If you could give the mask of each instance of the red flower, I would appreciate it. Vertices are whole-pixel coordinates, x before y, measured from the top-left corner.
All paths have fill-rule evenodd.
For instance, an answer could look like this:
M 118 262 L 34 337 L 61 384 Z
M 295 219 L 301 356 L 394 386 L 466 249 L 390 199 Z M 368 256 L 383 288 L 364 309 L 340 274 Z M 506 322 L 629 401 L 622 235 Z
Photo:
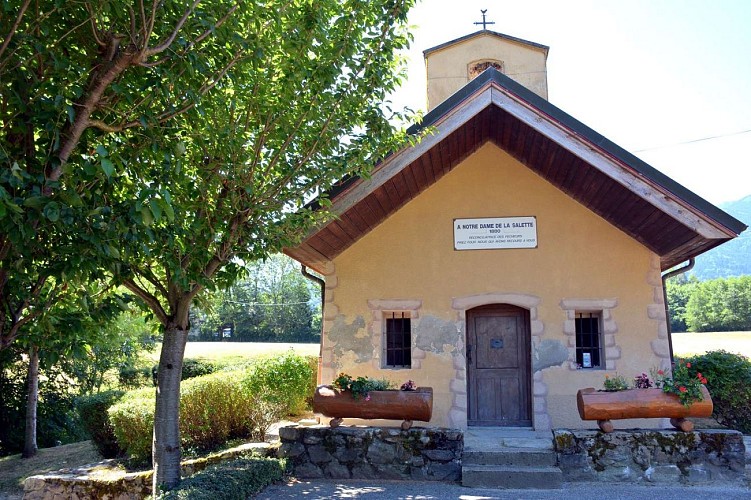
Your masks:
M 702 378 L 703 378 L 701 373 L 697 373 L 697 378 L 701 379 Z
M 707 382 L 707 380 L 705 377 L 701 379 L 701 383 L 704 384 L 708 383 Z
M 664 375 L 664 371 L 660 369 L 660 370 L 657 371 L 657 374 L 660 375 Z
M 687 392 L 687 388 L 684 386 L 680 386 L 679 389 L 680 392 L 683 393 Z
M 686 363 L 686 367 L 689 368 L 691 368 L 691 363 L 689 362 L 690 363 Z

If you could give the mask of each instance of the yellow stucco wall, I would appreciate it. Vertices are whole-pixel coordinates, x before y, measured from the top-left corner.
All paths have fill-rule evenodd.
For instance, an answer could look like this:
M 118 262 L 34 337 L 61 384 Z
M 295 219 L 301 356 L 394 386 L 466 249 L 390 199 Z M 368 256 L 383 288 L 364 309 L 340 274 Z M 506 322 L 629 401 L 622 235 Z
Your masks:
M 570 349 L 572 322 L 561 302 L 584 299 L 608 303 L 605 332 L 616 344 L 605 348 L 612 370 L 578 370 L 567 360 L 534 373 L 534 427 L 593 427 L 579 420 L 575 402 L 576 389 L 601 386 L 606 374 L 619 373 L 629 378 L 654 366 L 666 366 L 667 355 L 658 258 L 646 248 L 544 180 L 490 142 L 348 249 L 334 261 L 335 272 L 327 277 L 327 300 L 324 316 L 323 382 L 328 382 L 339 372 L 388 378 L 398 383 L 411 379 L 434 388 L 434 415 L 431 425 L 466 427 L 466 378 L 464 366 L 464 304 L 515 297 L 532 312 L 532 357 L 541 341 L 555 341 Z M 453 218 L 504 217 L 537 216 L 538 249 L 517 249 L 454 251 L 453 246 Z M 423 345 L 428 337 L 436 340 L 415 350 L 412 370 L 380 370 L 382 310 L 413 309 L 413 337 L 420 333 Z
M 428 109 L 431 110 L 469 82 L 467 67 L 470 63 L 480 60 L 491 59 L 503 62 L 503 73 L 545 99 L 548 97 L 546 66 L 546 54 L 542 49 L 487 34 L 483 34 L 451 45 L 431 53 L 426 58 L 428 101 Z

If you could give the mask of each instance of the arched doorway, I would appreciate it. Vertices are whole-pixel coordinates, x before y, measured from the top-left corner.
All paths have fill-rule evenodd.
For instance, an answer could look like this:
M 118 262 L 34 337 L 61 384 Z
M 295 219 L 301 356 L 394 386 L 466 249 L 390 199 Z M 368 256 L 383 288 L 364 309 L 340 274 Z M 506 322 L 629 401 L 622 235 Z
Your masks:
M 467 390 L 468 402 L 467 425 L 472 426 L 532 426 L 530 353 L 531 341 L 529 310 L 506 304 L 490 304 L 467 310 L 466 315 Z

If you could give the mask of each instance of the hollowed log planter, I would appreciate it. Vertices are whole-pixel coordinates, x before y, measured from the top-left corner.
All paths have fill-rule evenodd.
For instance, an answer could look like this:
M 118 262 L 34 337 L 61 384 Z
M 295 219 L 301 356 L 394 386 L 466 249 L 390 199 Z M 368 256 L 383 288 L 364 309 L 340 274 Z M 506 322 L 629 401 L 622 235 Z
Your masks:
M 403 420 L 401 428 L 405 430 L 410 429 L 413 420 L 423 421 L 427 422 L 431 419 L 433 402 L 433 391 L 431 387 L 419 387 L 414 391 L 391 390 L 387 391 L 370 391 L 368 400 L 361 398 L 355 399 L 350 391 L 339 391 L 328 385 L 322 385 L 317 387 L 312 403 L 313 411 L 333 418 L 330 423 L 330 427 L 336 427 L 341 424 L 343 418 L 378 419 L 384 419 Z
M 669 418 L 672 425 L 681 431 L 688 432 L 693 430 L 694 424 L 685 417 L 710 417 L 714 408 L 710 395 L 705 386 L 701 386 L 703 400 L 694 402 L 688 407 L 682 404 L 677 395 L 666 393 L 661 389 L 656 388 L 644 389 L 634 389 L 614 392 L 598 391 L 592 388 L 582 389 L 577 392 L 577 407 L 582 420 L 596 420 L 600 429 L 604 432 L 608 433 L 613 431 L 612 419 L 642 418 Z

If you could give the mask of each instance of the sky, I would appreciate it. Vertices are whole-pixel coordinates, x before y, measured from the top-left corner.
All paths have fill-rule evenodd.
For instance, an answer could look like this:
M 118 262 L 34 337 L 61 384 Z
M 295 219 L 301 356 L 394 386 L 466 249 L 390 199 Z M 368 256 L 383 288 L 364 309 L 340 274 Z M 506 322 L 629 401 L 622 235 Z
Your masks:
M 421 0 L 410 14 L 412 47 L 408 53 L 408 79 L 393 97 L 394 104 L 424 110 L 426 106 L 423 50 L 479 30 L 472 22 L 481 20 L 480 9 L 487 9 L 487 20 L 496 22 L 487 29 L 550 46 L 547 64 L 550 102 L 712 203 L 719 204 L 751 196 L 751 24 L 751 1 L 745 0 L 509 0 Z

